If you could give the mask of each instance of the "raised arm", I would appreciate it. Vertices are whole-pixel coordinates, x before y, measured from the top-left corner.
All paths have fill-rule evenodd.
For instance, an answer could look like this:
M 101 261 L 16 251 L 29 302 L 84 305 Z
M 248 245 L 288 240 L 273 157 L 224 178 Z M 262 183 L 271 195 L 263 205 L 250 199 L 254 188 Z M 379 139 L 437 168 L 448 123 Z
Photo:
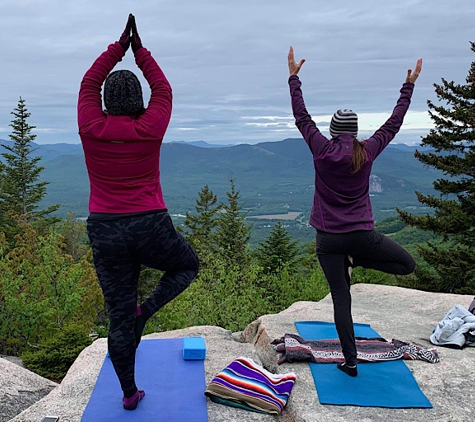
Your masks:
M 366 141 L 366 150 L 371 156 L 373 161 L 394 138 L 402 126 L 405 115 L 409 107 L 414 87 L 414 84 L 420 74 L 422 66 L 422 59 L 418 59 L 414 72 L 408 68 L 406 80 L 400 91 L 400 96 L 390 118 Z
M 290 89 L 291 101 L 293 113 L 296 123 L 296 125 L 313 154 L 314 155 L 318 155 L 323 147 L 328 141 L 326 137 L 323 136 L 312 119 L 305 106 L 301 89 L 301 82 L 297 76 L 305 60 L 304 58 L 297 64 L 295 61 L 294 56 L 293 47 L 290 47 L 288 58 L 288 64 L 290 77 L 288 81 Z
M 136 22 L 134 17 L 132 24 L 132 34 L 131 43 L 137 65 L 142 71 L 145 78 L 149 84 L 151 90 L 151 94 L 147 109 L 143 115 L 141 115 L 137 122 L 136 128 L 146 134 L 163 139 L 171 117 L 172 105 L 172 90 L 170 85 L 163 72 L 149 51 L 142 46 L 142 42 L 137 30 Z
M 108 49 L 95 61 L 91 67 L 85 74 L 81 83 L 78 100 L 78 124 L 79 128 L 96 119 L 105 116 L 102 107 L 101 87 L 109 73 L 122 58 L 125 54 L 130 44 L 130 33 L 132 25 L 132 15 L 129 16 L 126 26 L 119 40 L 113 44 L 109 45 Z

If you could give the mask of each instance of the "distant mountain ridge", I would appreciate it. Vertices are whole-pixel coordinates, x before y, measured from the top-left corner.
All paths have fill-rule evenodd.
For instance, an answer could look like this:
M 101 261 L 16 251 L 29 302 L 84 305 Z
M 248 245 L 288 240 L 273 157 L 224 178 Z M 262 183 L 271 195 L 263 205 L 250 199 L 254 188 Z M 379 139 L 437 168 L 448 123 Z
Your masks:
M 82 145 L 79 143 L 66 143 L 44 144 L 39 144 L 32 141 L 33 149 L 37 150 L 37 155 L 42 156 L 42 159 L 46 161 L 52 158 L 62 155 L 68 155 L 83 154 Z M 235 144 L 213 144 L 200 140 L 198 141 L 177 141 L 165 142 L 164 144 L 170 143 L 171 144 L 183 144 L 190 145 L 202 148 L 227 148 L 235 146 Z M 1 139 L 0 140 L 0 154 L 6 150 L 1 145 L 4 144 L 9 146 L 13 145 L 13 141 Z M 0 155 L 0 161 L 2 158 Z
M 235 146 L 235 144 L 212 144 L 205 141 L 199 140 L 201 141 L 172 141 L 169 143 L 178 143 L 187 144 L 199 147 L 206 148 L 215 148 L 228 147 Z
M 36 152 L 32 155 L 38 154 L 45 161 L 61 155 L 74 155 L 83 153 L 82 146 L 80 143 L 66 143 L 44 144 L 39 144 L 32 141 L 33 148 Z M 206 149 L 215 148 L 228 148 L 235 147 L 239 145 L 246 145 L 255 146 L 265 144 L 274 143 L 276 142 L 268 142 L 253 144 L 213 144 L 200 140 L 198 141 L 177 141 L 165 142 L 164 145 L 169 144 L 175 144 L 188 145 Z M 419 146 L 400 144 L 390 144 L 390 147 L 403 150 L 405 151 L 426 150 L 427 148 Z M 9 146 L 13 145 L 13 141 L 0 139 L 0 154 L 6 151 L 1 145 L 4 144 Z M 0 161 L 4 158 L 0 156 Z
M 313 160 L 306 144 L 301 138 L 290 138 L 282 141 L 219 147 L 207 147 L 201 142 L 192 143 L 180 142 L 164 143 L 161 150 L 160 164 L 162 185 L 166 202 L 171 212 L 183 214 L 194 209 L 195 201 L 201 188 L 206 184 L 223 201 L 229 186 L 229 178 L 234 179 L 249 215 L 266 214 L 281 214 L 290 211 L 308 213 L 312 207 L 314 178 Z M 432 192 L 432 182 L 441 175 L 434 170 L 424 167 L 413 155 L 415 149 L 420 147 L 397 144 L 390 144 L 375 162 L 372 173 L 380 185 L 374 189 L 372 201 L 375 217 L 381 219 L 394 213 L 395 206 L 416 208 L 420 206 L 413 191 Z M 50 182 L 44 202 L 44 206 L 57 203 L 62 204 L 61 215 L 72 209 L 80 217 L 87 216 L 89 185 L 81 144 L 35 144 L 35 154 L 42 157 L 40 164 L 45 167 L 42 178 Z M 11 145 L 11 141 L 0 140 L 0 144 Z

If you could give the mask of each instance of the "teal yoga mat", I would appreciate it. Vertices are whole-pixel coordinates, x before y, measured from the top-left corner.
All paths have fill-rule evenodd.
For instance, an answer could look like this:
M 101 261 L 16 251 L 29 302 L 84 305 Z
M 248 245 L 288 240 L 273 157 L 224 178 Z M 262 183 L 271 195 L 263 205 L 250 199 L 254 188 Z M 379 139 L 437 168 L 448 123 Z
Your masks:
M 136 410 L 132 411 L 124 410 L 122 406 L 122 392 L 110 358 L 106 357 L 100 372 L 89 402 L 84 412 L 81 422 L 142 422 L 146 421 L 163 422 L 181 422 L 186 421 L 207 422 L 207 411 L 206 398 L 204 394 L 205 388 L 204 362 L 200 360 L 192 361 L 183 359 L 183 338 L 175 339 L 143 339 L 137 351 L 136 362 L 136 381 L 139 388 L 145 390 L 146 395 L 139 404 Z
M 335 363 L 309 363 L 320 403 L 336 405 L 353 405 L 365 407 L 404 408 L 432 408 L 432 405 L 420 389 L 410 370 L 402 360 L 358 364 L 358 376 L 353 378 L 338 370 Z M 300 336 L 307 340 L 333 339 L 338 338 L 334 323 L 311 321 L 295 322 L 295 324 Z M 356 337 L 380 337 L 380 335 L 367 324 L 354 324 Z M 421 365 L 427 364 L 421 361 Z

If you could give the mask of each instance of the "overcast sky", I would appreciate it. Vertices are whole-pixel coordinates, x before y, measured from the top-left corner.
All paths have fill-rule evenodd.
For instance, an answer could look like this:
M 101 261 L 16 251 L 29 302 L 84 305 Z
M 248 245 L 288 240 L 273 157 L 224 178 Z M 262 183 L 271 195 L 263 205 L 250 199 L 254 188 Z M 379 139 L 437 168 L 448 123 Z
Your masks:
M 326 135 L 332 113 L 340 108 L 352 108 L 359 116 L 360 136 L 368 135 L 385 121 L 394 106 L 407 71 L 422 56 L 424 63 L 403 128 L 395 142 L 416 144 L 431 126 L 425 101 L 435 98 L 432 84 L 440 82 L 441 77 L 464 84 L 473 56 L 469 42 L 475 40 L 474 29 L 475 2 L 466 0 L 401 0 L 394 2 L 375 0 L 354 1 L 288 0 L 160 0 L 139 2 L 116 0 L 0 0 L 0 15 L 2 19 L 0 77 L 0 138 L 9 140 L 11 113 L 22 96 L 31 115 L 28 123 L 36 125 L 37 143 L 79 143 L 76 120 L 77 93 L 82 76 L 96 58 L 123 33 L 129 11 L 135 14 L 143 45 L 151 51 L 172 85 L 174 96 L 173 115 L 164 141 L 201 140 L 217 144 L 277 141 L 300 135 L 293 124 L 287 82 L 288 76 L 287 55 L 290 44 L 294 47 L 296 60 L 307 59 L 300 73 L 304 96 L 309 112 Z M 125 58 L 115 69 L 128 68 L 140 75 L 147 102 L 149 92 L 129 50 Z

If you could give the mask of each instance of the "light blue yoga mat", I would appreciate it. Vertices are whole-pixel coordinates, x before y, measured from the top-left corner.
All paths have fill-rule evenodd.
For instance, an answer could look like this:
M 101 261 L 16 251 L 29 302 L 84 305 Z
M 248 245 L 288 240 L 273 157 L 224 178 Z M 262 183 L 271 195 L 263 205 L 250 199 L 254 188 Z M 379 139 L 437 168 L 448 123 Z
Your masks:
M 80 422 L 143 422 L 147 421 L 166 422 L 181 422 L 185 421 L 202 422 L 207 422 L 207 411 L 206 398 L 204 394 L 205 387 L 204 360 L 191 361 L 183 359 L 183 338 L 175 339 L 146 339 L 142 340 L 137 351 L 136 362 L 136 380 L 138 388 L 145 391 L 146 395 L 135 410 L 129 412 L 122 407 L 122 392 L 110 358 L 106 357 L 90 399 Z
M 420 389 L 410 370 L 402 360 L 368 363 L 358 363 L 358 377 L 351 377 L 338 370 L 335 363 L 309 363 L 316 387 L 319 400 L 321 404 L 346 405 L 355 405 L 365 407 L 405 408 L 432 408 L 432 405 Z M 295 323 L 300 336 L 307 340 L 318 340 L 338 338 L 334 323 L 322 322 L 304 321 Z M 354 324 L 356 337 L 381 337 L 368 324 Z M 421 361 L 421 365 L 428 364 Z

